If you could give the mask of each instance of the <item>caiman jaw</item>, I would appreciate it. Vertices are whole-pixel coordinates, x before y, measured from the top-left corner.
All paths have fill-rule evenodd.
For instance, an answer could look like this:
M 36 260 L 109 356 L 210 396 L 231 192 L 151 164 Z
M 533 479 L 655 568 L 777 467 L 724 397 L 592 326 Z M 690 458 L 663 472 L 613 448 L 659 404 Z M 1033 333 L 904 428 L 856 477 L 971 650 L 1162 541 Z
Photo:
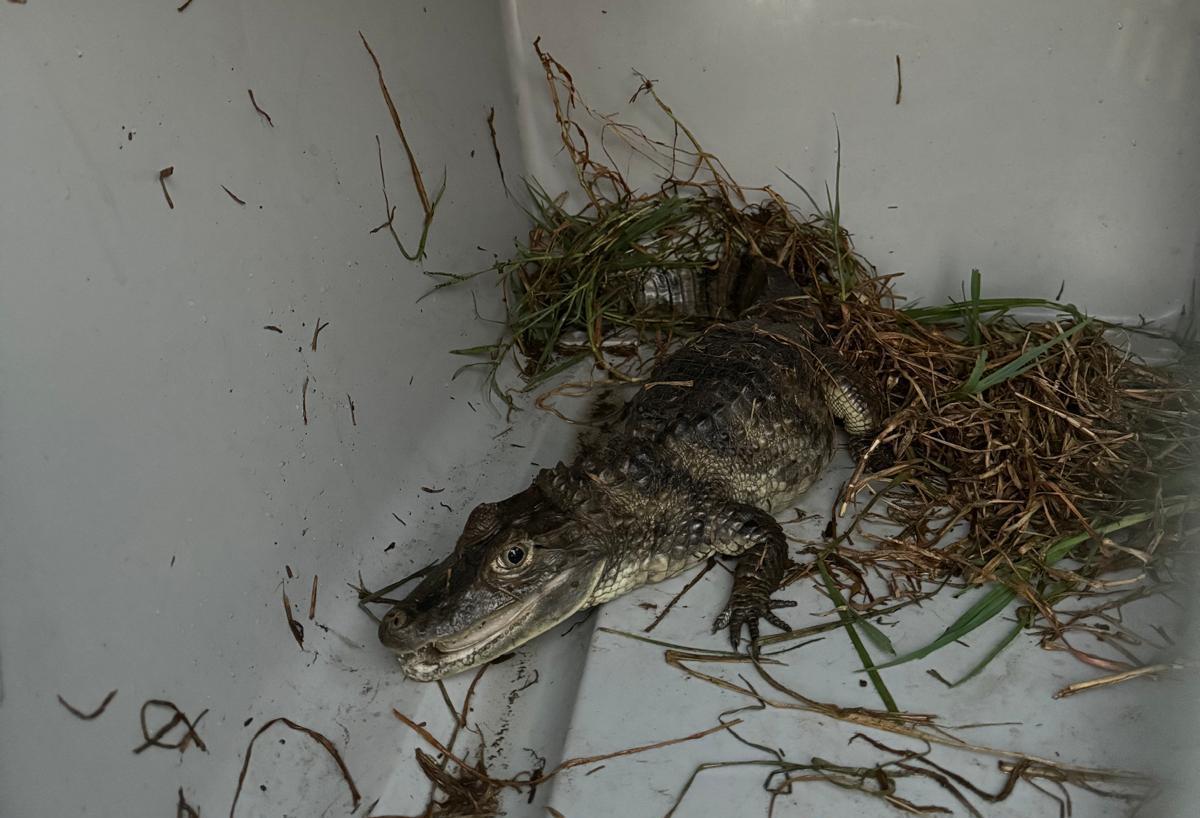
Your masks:
M 417 681 L 432 681 L 476 664 L 476 658 L 488 652 L 488 647 L 529 614 L 538 601 L 537 597 L 512 603 L 476 625 L 457 635 L 448 638 L 435 640 L 412 654 L 399 657 L 405 675 Z
M 524 598 L 509 603 L 485 615 L 480 619 L 456 632 L 433 638 L 423 644 L 404 649 L 385 637 L 384 643 L 395 650 L 404 674 L 415 681 L 433 681 L 485 663 L 519 647 L 548 629 L 568 618 L 587 604 L 603 570 L 593 566 L 589 571 L 567 570 Z
M 444 655 L 450 656 L 457 655 L 482 646 L 497 637 L 531 610 L 538 601 L 538 597 L 532 597 L 526 600 L 514 602 L 500 609 L 479 623 L 454 636 L 434 641 L 431 646 Z

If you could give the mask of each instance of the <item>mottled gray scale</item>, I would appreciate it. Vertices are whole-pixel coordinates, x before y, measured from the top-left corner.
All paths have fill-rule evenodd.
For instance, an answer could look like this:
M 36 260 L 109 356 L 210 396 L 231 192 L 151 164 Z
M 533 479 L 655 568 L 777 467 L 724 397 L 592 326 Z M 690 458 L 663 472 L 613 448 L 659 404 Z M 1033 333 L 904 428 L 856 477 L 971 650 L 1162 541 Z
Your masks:
M 744 626 L 755 640 L 760 618 L 786 630 L 787 626 L 773 611 L 793 603 L 771 599 L 785 576 L 789 558 L 783 530 L 772 515 L 808 489 L 832 456 L 835 415 L 859 439 L 879 426 L 880 414 L 874 390 L 831 351 L 811 346 L 805 332 L 794 323 L 773 323 L 765 310 L 757 317 L 715 327 L 664 360 L 627 406 L 622 419 L 604 442 L 588 447 L 573 463 L 542 470 L 527 490 L 497 504 L 483 504 L 472 513 L 454 552 L 383 618 L 379 637 L 396 652 L 410 677 L 429 680 L 488 661 L 534 637 L 579 610 L 610 600 L 646 583 L 661 581 L 714 554 L 739 556 L 730 601 L 715 623 L 728 629 L 735 647 Z
M 882 409 L 877 387 L 833 351 L 823 347 L 813 347 L 812 353 L 826 377 L 822 378 L 823 393 L 832 412 L 852 437 L 861 437 L 874 434 L 882 417 Z
M 814 367 L 812 356 L 802 348 L 773 339 L 750 321 L 712 330 L 658 366 L 649 381 L 660 384 L 643 390 L 631 401 L 623 435 L 632 443 L 657 447 L 672 473 L 685 474 L 713 494 L 772 510 L 805 490 L 831 457 L 833 442 L 833 416 L 825 398 L 823 373 Z

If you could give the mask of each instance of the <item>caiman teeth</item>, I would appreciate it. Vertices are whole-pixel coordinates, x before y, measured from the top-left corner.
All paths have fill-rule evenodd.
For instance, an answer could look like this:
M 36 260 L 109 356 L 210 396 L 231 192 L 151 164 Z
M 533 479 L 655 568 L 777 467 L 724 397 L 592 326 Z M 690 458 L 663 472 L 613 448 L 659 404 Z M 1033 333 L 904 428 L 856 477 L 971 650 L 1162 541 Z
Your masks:
M 526 600 L 512 603 L 498 610 L 480 622 L 467 629 L 461 634 L 434 641 L 432 647 L 442 653 L 458 653 L 475 647 L 493 639 L 531 609 L 537 601 L 537 597 L 532 597 Z

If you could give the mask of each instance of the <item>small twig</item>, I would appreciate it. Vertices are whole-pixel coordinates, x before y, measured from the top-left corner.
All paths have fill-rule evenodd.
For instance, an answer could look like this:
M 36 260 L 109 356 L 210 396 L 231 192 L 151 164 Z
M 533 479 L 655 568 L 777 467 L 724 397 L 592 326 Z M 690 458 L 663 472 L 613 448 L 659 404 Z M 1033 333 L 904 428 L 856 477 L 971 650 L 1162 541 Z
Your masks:
M 159 179 L 161 188 L 170 209 L 174 209 L 174 204 L 164 181 L 174 173 L 174 166 L 169 166 L 159 171 L 158 179 Z
M 710 557 L 705 564 L 685 586 L 673 597 L 659 614 L 658 614 L 650 625 L 643 629 L 643 633 L 649 633 L 660 623 L 682 597 L 692 588 L 713 568 L 716 563 L 716 559 Z
M 308 424 L 307 399 L 307 388 L 311 377 L 306 376 L 303 383 L 302 390 L 302 413 L 303 423 L 306 427 Z
M 854 625 L 858 616 L 847 604 L 845 599 L 825 564 L 825 558 L 822 556 L 817 559 L 818 568 L 829 596 L 836 607 L 838 614 L 855 651 L 864 667 L 869 668 L 867 672 L 871 682 L 889 713 L 899 713 L 900 710 L 885 683 L 877 670 L 873 669 L 873 661 Z
M 349 393 L 347 393 L 347 397 L 351 419 L 352 421 L 352 426 L 356 426 L 356 406 L 354 402 Z
M 587 765 L 617 757 L 625 756 L 696 740 L 720 731 L 729 729 L 742 723 L 742 719 L 735 719 L 689 735 L 599 755 L 572 758 L 562 762 L 549 773 L 543 775 L 536 779 L 531 779 L 528 783 L 542 783 L 564 770 L 579 766 Z
M 491 106 L 487 118 L 487 122 L 489 130 L 495 158 L 504 191 L 507 198 L 511 198 L 509 190 L 507 186 L 505 175 L 502 165 L 500 151 L 498 147 L 497 135 L 494 122 L 495 116 L 495 108 Z
M 292 606 L 287 594 L 283 590 L 282 597 L 282 601 L 288 625 L 291 632 L 300 649 L 303 650 L 304 629 L 302 624 L 296 620 L 292 610 Z
M 192 742 L 203 752 L 207 752 L 206 745 L 196 732 L 196 728 L 208 711 L 204 710 L 194 720 L 190 720 L 174 703 L 166 700 L 148 700 L 141 706 L 139 719 L 144 742 L 132 751 L 139 754 L 150 747 L 158 747 L 166 749 L 178 749 L 182 754 Z M 174 716 L 151 735 L 146 721 L 147 712 L 152 706 L 170 710 Z M 163 737 L 181 723 L 186 726 L 186 731 L 179 741 L 174 743 L 162 742 Z
M 953 688 L 956 684 L 948 680 L 935 669 L 930 668 L 926 670 L 926 673 L 948 688 Z
M 260 107 L 256 100 L 252 89 L 248 89 L 248 94 L 253 106 L 257 113 L 264 117 L 270 127 L 274 127 L 273 121 L 270 115 Z
M 315 617 L 318 589 L 318 577 L 315 573 L 314 575 L 311 588 L 310 603 L 308 611 L 308 618 L 311 622 Z
M 323 329 L 329 325 L 329 322 L 322 323 L 318 316 L 315 326 L 311 344 L 311 350 L 315 352 L 317 349 L 318 335 Z
M 522 787 L 542 784 L 564 770 L 579 766 L 590 764 L 616 757 L 630 755 L 699 739 L 720 731 L 742 724 L 742 719 L 735 719 L 686 736 L 646 745 L 642 745 L 610 753 L 593 756 L 572 758 L 562 762 L 549 772 L 531 779 L 496 779 L 475 773 L 477 777 L 495 784 L 516 789 Z M 443 745 L 420 724 L 413 721 L 394 708 L 392 712 L 397 719 L 416 732 L 428 743 L 459 766 L 462 770 L 474 773 L 474 768 Z
M 176 818 L 200 818 L 200 814 L 199 809 L 192 806 L 186 799 L 181 786 L 178 790 L 177 813 Z M 187 0 L 186 6 L 192 0 Z
M 283 333 L 283 329 L 275 325 L 265 325 L 262 329 L 272 331 L 281 334 Z
M 390 115 L 409 162 L 414 184 L 424 213 L 427 219 L 432 216 L 433 208 L 431 204 L 424 185 L 420 170 L 401 124 L 399 115 L 383 76 L 381 66 L 377 57 L 360 30 L 360 39 L 369 54 L 376 69 L 380 88 Z
M 897 89 L 896 93 L 895 104 L 898 105 L 901 103 L 902 93 L 902 86 L 901 58 L 898 53 L 895 58 L 897 73 Z
M 1053 698 L 1058 699 L 1096 688 L 1112 685 L 1140 677 L 1162 673 L 1174 669 L 1178 669 L 1178 665 L 1164 664 L 1146 666 L 1066 686 L 1053 694 Z
M 181 5 L 177 7 L 177 12 L 183 12 L 189 7 L 193 0 L 185 0 Z M 180 790 L 180 798 L 182 802 L 182 790 Z M 20 1 L 23 2 L 23 0 Z
M 694 386 L 694 380 L 681 380 L 679 381 L 653 381 L 642 384 L 642 389 L 645 390 L 660 386 L 666 386 L 686 388 L 690 388 Z
M 360 38 L 372 60 L 377 73 L 378 83 L 394 126 L 401 142 L 409 163 L 414 187 L 418 195 L 424 216 L 421 233 L 415 253 L 410 254 L 404 246 L 394 228 L 395 209 L 390 205 L 386 190 L 386 181 L 383 177 L 383 169 L 381 147 L 379 147 L 380 169 L 383 182 L 387 220 L 383 225 L 370 232 L 375 233 L 387 226 L 402 254 L 411 261 L 417 261 L 425 256 L 425 245 L 436 208 L 445 189 L 444 178 L 441 189 L 431 201 L 426 191 L 420 169 L 402 126 L 399 115 L 384 78 L 380 62 L 360 30 Z M 379 142 L 377 135 L 377 147 Z
M 454 726 L 447 744 L 448 748 L 453 749 L 460 731 L 466 727 L 467 718 L 470 711 L 472 699 L 477 685 L 490 665 L 488 662 L 480 666 L 473 678 L 465 695 L 461 710 L 456 710 L 448 695 L 443 684 L 439 681 L 439 687 L 454 720 Z M 440 770 L 445 770 L 450 760 L 449 756 L 444 756 L 439 766 Z M 429 797 L 432 801 L 433 792 Z
M 245 206 L 246 202 L 231 191 L 230 189 L 223 185 L 220 185 L 223 190 L 227 193 L 230 198 L 240 205 Z
M 331 741 L 324 735 L 284 717 L 277 717 L 264 724 L 254 735 L 247 746 L 229 814 L 230 818 L 233 818 L 248 771 L 254 744 L 261 735 L 277 723 L 281 723 L 295 731 L 303 733 L 314 739 L 335 761 L 350 791 L 353 806 L 356 810 L 361 800 L 361 795 L 341 755 Z
M 114 689 L 107 694 L 98 708 L 89 713 L 85 713 L 76 708 L 63 699 L 61 695 L 56 696 L 61 705 L 81 720 L 89 721 L 97 718 L 104 713 L 108 706 L 116 695 L 118 691 Z

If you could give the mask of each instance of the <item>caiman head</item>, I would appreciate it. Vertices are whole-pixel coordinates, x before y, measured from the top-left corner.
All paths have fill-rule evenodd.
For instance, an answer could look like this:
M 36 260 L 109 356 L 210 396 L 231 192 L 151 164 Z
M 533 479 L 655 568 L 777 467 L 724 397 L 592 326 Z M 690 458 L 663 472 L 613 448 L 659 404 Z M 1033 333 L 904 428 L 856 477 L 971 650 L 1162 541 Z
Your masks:
M 505 501 L 478 505 L 471 513 L 452 554 L 429 571 L 417 587 L 383 617 L 379 629 L 379 640 L 396 654 L 406 676 L 419 681 L 433 681 L 485 663 L 511 651 L 586 607 L 606 565 L 594 538 L 577 518 L 550 502 L 536 485 Z

